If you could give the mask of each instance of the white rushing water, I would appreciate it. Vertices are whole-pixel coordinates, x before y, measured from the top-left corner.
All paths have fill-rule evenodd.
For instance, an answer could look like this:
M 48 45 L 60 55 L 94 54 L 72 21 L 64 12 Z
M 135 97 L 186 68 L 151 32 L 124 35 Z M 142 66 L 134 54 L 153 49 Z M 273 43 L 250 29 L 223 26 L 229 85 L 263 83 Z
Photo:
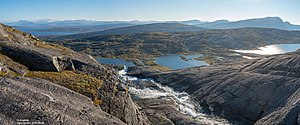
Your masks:
M 171 88 L 160 84 L 151 79 L 139 79 L 135 77 L 127 76 L 126 73 L 126 67 L 124 67 L 124 69 L 120 71 L 119 72 L 120 77 L 124 80 L 132 80 L 130 81 L 138 80 L 142 80 L 140 81 L 146 80 L 151 82 L 157 86 L 157 89 L 151 88 L 146 88 L 140 89 L 133 87 L 129 87 L 129 92 L 140 98 L 153 98 L 172 99 L 176 104 L 178 112 L 179 111 L 185 114 L 189 115 L 200 122 L 201 123 L 209 125 L 226 125 L 230 124 L 227 120 L 212 116 L 204 114 L 199 111 L 199 106 L 198 106 L 190 99 L 190 95 L 184 92 L 177 92 L 175 91 Z

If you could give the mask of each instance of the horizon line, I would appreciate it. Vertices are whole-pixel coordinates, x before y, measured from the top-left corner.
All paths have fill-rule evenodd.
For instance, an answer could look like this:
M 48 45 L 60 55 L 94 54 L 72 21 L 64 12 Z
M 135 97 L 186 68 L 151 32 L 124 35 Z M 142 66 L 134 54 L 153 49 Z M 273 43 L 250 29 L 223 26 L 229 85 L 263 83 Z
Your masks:
M 164 22 L 181 21 L 188 21 L 197 20 L 203 22 L 211 22 L 223 20 L 226 20 L 230 22 L 234 22 L 239 21 L 253 19 L 270 18 L 279 18 L 284 22 L 288 22 L 292 24 L 299 25 L 300 25 L 300 21 L 299 23 L 295 23 L 285 20 L 278 16 L 266 16 L 262 17 L 256 17 L 250 18 L 234 19 L 232 20 L 223 18 L 212 20 L 202 20 L 198 18 L 194 18 L 181 20 L 148 20 L 141 20 L 137 19 L 127 20 L 109 20 L 89 19 L 85 18 L 65 19 L 59 19 L 49 18 L 31 19 L 22 19 L 11 21 L 9 21 L 1 19 L 0 21 L 4 23 L 12 23 L 22 21 L 36 22 L 45 20 L 49 20 L 49 22 L 64 21 L 74 21 L 78 20 L 95 21 L 112 22 L 131 22 L 135 21 L 146 22 Z

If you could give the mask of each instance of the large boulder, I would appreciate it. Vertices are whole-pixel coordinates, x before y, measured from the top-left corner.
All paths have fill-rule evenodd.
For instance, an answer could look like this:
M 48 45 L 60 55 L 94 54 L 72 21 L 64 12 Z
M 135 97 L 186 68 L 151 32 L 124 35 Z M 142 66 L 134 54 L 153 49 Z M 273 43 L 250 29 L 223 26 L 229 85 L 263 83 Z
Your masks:
M 20 75 L 24 75 L 28 70 L 28 68 L 23 65 L 20 64 L 14 61 L 8 57 L 0 53 L 0 67 L 2 67 L 0 71 L 8 71 L 9 74 L 9 72 L 11 73 L 15 73 Z
M 2 45 L 1 52 L 6 55 L 15 60 L 21 63 L 27 67 L 31 70 L 42 71 L 57 71 L 70 70 L 74 70 L 74 67 L 70 59 L 66 57 L 60 56 L 54 56 L 46 53 L 41 53 L 41 51 L 36 51 L 23 48 L 19 47 L 15 47 Z
M 74 66 L 71 60 L 74 59 L 78 59 L 88 63 L 94 63 L 92 64 L 98 63 L 94 59 L 87 55 L 78 53 L 70 49 L 57 45 L 41 41 L 33 36 L 29 34 L 22 32 L 11 27 L 0 24 L 0 52 L 6 55 L 16 61 L 26 66 L 31 70 L 42 71 L 57 71 L 70 70 L 74 70 Z

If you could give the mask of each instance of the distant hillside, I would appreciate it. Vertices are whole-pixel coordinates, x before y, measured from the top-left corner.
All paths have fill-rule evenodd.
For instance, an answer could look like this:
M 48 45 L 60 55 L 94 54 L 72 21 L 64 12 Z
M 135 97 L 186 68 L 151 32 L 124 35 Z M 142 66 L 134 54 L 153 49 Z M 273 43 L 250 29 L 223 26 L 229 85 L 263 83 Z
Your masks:
M 14 27 L 26 32 L 33 33 L 33 34 L 36 32 L 59 32 L 76 33 L 84 33 L 89 32 L 102 31 L 106 30 L 111 29 L 122 27 L 132 26 L 135 24 L 123 23 L 118 23 L 114 24 L 109 24 L 93 25 L 89 25 L 71 26 L 14 26 Z M 34 34 L 38 36 L 40 35 L 36 34 Z
M 267 18 L 262 18 L 250 19 L 238 21 L 230 22 L 226 20 L 215 21 L 215 22 L 200 24 L 196 26 L 203 27 L 210 29 L 225 29 L 240 28 L 249 27 L 268 28 L 273 28 L 287 30 L 300 30 L 300 25 L 295 25 L 291 24 L 288 22 L 283 22 L 283 20 L 278 17 L 265 17 Z
M 152 57 L 168 54 L 187 53 L 200 53 L 205 54 L 211 57 L 227 57 L 224 59 L 229 59 L 229 55 L 235 54 L 228 49 L 253 49 L 258 47 L 272 44 L 291 43 L 300 43 L 300 31 L 288 31 L 276 29 L 260 28 L 242 28 L 240 29 L 216 30 L 210 30 L 190 32 L 164 33 L 139 33 L 133 34 L 111 35 L 101 35 L 93 37 L 84 38 L 73 40 L 62 40 L 55 42 L 70 47 L 75 50 L 85 52 L 96 56 L 115 57 L 129 59 L 133 60 L 138 59 L 142 60 L 144 64 L 148 64 Z
M 227 20 L 216 20 L 218 21 L 209 22 L 201 24 L 196 25 L 196 26 L 210 28 L 214 26 L 220 24 L 222 24 L 231 23 Z
M 204 29 L 224 29 L 243 28 L 247 27 L 266 28 L 273 28 L 287 30 L 300 30 L 300 25 L 295 25 L 284 21 L 278 17 L 268 17 L 262 18 L 249 19 L 237 21 L 219 20 L 211 22 L 207 21 L 196 20 L 172 21 L 141 21 L 137 20 L 129 21 L 107 21 L 85 20 L 67 20 L 55 21 L 47 19 L 39 20 L 34 21 L 22 20 L 15 22 L 6 22 L 5 24 L 9 25 L 21 30 L 32 34 L 39 37 L 57 37 L 65 35 L 73 35 L 67 37 L 68 39 L 72 37 L 77 38 L 86 37 L 92 36 L 112 34 L 113 35 L 117 34 L 121 34 L 147 32 L 166 32 L 189 31 L 198 31 Z M 138 26 L 136 27 L 130 27 L 132 26 Z M 128 27 L 124 29 L 122 27 Z M 109 31 L 101 32 L 105 30 Z M 92 31 L 94 33 L 88 33 Z M 121 29 L 114 29 L 119 28 Z M 89 34 L 82 34 L 87 33 Z
M 126 23 L 129 24 L 136 24 L 134 25 L 142 24 L 146 24 L 153 23 L 155 22 L 147 21 L 105 21 L 87 20 L 62 20 L 56 21 L 45 19 L 43 20 L 38 20 L 34 21 L 22 20 L 15 22 L 10 22 L 4 23 L 11 26 L 25 26 L 30 27 L 28 26 L 43 27 L 57 27 L 64 26 L 62 27 L 69 26 L 79 26 L 96 25 L 101 25 L 118 24 Z
M 162 72 L 145 68 L 129 68 L 128 71 L 130 75 L 142 78 L 151 78 L 159 82 L 164 85 L 172 87 L 175 91 L 183 91 L 189 93 L 195 101 L 195 102 L 199 104 L 204 112 L 224 117 L 235 125 L 299 125 L 300 97 L 300 53 L 298 50 L 297 52 L 279 55 L 270 56 L 259 59 L 235 62 L 203 67 L 195 67 L 186 69 Z
M 107 30 L 98 32 L 93 32 L 80 34 L 68 35 L 55 38 L 53 39 L 77 39 L 81 38 L 97 36 L 102 35 L 107 35 L 126 34 L 138 33 L 155 32 L 175 32 L 194 31 L 200 31 L 205 29 L 196 26 L 188 25 L 177 23 L 154 23 L 152 24 L 138 25 L 134 26 L 124 27 Z
M 168 21 L 164 23 L 178 23 L 188 25 L 197 25 L 206 23 L 209 21 L 192 20 L 187 20 L 183 21 Z
M 25 32 L 27 32 L 39 37 L 44 36 L 61 35 L 65 35 L 79 33 L 85 33 L 90 32 L 101 31 L 115 28 L 122 27 L 138 25 L 153 23 L 155 22 L 148 21 L 150 22 L 144 21 L 105 21 L 85 20 L 68 20 L 56 21 L 45 19 L 44 20 L 30 21 L 25 20 L 21 20 L 16 22 L 6 22 L 5 24 L 12 26 Z

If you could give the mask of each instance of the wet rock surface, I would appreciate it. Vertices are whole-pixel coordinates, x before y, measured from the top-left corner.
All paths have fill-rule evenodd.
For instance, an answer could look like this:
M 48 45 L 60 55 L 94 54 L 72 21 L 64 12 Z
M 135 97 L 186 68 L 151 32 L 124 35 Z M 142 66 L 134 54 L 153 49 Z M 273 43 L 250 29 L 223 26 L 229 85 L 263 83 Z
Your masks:
M 140 106 L 139 109 L 146 114 L 151 123 L 160 125 L 161 124 L 180 125 L 184 125 L 188 124 L 195 125 L 201 124 L 202 125 L 213 125 L 218 124 L 227 125 L 231 124 L 227 120 L 213 116 L 209 115 L 203 113 L 199 105 L 191 100 L 190 95 L 184 92 L 175 91 L 171 88 L 167 86 L 163 86 L 160 84 L 150 79 L 139 79 L 135 77 L 131 77 L 126 75 L 122 75 L 122 79 L 130 79 L 129 86 L 129 93 L 131 93 L 134 101 Z M 126 69 L 120 72 L 123 74 Z
M 171 100 L 160 99 L 156 99 L 152 98 L 154 99 L 135 99 L 135 101 L 140 107 L 143 112 L 145 112 L 152 124 L 159 125 L 197 125 L 204 124 L 193 119 L 189 116 L 180 112 L 175 108 L 177 108 L 175 102 Z
M 122 83 L 117 76 L 117 74 L 116 70 L 111 67 L 103 65 L 86 63 L 78 60 L 73 60 L 76 71 L 84 73 L 92 76 L 96 78 L 103 79 L 103 84 L 99 91 L 103 103 L 100 105 L 101 109 L 117 117 L 122 120 L 128 124 L 136 125 L 137 124 L 150 124 L 149 120 L 147 118 L 143 113 L 138 110 L 136 105 L 135 104 L 132 100 L 129 94 L 126 90 L 124 91 L 119 91 L 117 85 L 119 85 L 123 84 L 122 87 L 126 83 Z
M 267 56 L 263 58 L 249 61 L 237 62 L 232 64 L 215 65 L 207 67 L 200 67 L 171 71 L 160 71 L 136 67 L 129 68 L 129 75 L 141 77 L 150 77 L 163 84 L 171 87 L 178 91 L 184 91 L 189 93 L 195 101 L 199 103 L 208 114 L 212 114 L 223 117 L 229 120 L 233 123 L 242 124 L 299 124 L 299 91 L 300 87 L 299 70 L 299 50 L 297 52 L 273 56 Z

